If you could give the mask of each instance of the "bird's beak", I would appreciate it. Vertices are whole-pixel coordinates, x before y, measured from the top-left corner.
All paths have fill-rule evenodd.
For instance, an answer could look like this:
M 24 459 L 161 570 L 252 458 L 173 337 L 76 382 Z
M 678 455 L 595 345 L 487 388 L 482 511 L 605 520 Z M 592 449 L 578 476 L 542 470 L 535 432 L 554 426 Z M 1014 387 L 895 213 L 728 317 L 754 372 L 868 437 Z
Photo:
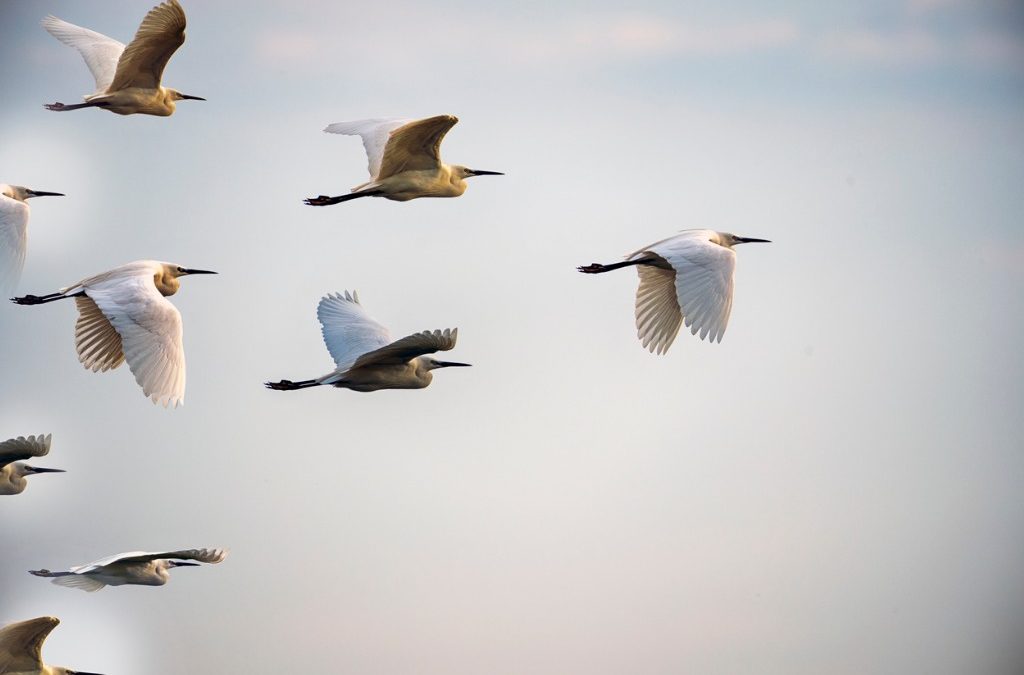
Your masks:
M 437 368 L 450 367 L 470 367 L 472 364 L 456 362 L 452 362 L 438 361 L 436 366 Z
M 735 243 L 771 243 L 771 241 L 763 239 L 755 238 L 739 237 L 735 237 Z
M 193 100 L 206 101 L 206 99 L 201 97 L 191 95 L 181 94 L 181 99 L 184 100 Z
M 67 670 L 68 675 L 105 675 L 101 673 L 97 673 L 82 671 L 75 671 Z
M 174 561 L 173 565 L 174 567 L 195 566 L 202 566 L 198 563 L 186 562 L 182 562 Z
M 54 196 L 67 196 L 62 193 L 51 192 L 30 190 L 28 196 L 29 197 Z
M 506 175 L 501 172 L 482 170 L 471 170 L 473 176 L 490 175 Z
M 219 274 L 214 271 L 203 270 L 197 269 L 191 269 L 185 268 L 182 275 L 201 274 Z
M 65 470 L 48 468 L 34 467 L 29 467 L 33 473 L 49 473 L 66 472 Z

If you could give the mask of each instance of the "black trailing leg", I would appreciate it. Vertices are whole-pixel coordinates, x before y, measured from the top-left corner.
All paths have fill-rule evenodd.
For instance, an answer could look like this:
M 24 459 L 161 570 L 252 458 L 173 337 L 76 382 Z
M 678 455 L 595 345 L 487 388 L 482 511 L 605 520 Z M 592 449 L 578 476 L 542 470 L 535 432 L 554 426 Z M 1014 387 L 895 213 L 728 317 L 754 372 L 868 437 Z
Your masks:
M 266 382 L 265 385 L 269 389 L 281 391 L 287 391 L 307 388 L 311 387 L 320 386 L 319 382 L 315 380 L 308 380 L 296 382 L 293 382 L 289 380 L 282 380 L 278 382 Z

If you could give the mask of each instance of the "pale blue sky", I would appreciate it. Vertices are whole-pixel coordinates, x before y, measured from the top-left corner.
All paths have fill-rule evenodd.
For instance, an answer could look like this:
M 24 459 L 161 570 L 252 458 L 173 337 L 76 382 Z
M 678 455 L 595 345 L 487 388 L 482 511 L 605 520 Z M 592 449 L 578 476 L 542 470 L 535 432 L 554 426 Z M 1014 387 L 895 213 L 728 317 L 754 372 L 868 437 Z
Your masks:
M 170 412 L 146 402 L 127 371 L 88 374 L 74 357 L 72 307 L 0 307 L 0 436 L 53 432 L 52 464 L 69 473 L 39 478 L 0 509 L 0 623 L 51 613 L 64 621 L 46 644 L 49 662 L 108 673 L 254 672 L 423 673 L 1011 673 L 1024 660 L 1022 439 L 1024 208 L 1024 28 L 1017 4 L 947 0 L 863 3 L 498 3 L 364 4 L 186 1 L 188 40 L 166 70 L 165 84 L 210 100 L 182 103 L 171 119 L 43 111 L 41 103 L 74 100 L 92 85 L 81 58 L 37 26 L 47 12 L 126 41 L 150 2 L 3 2 L 0 180 L 69 195 L 33 202 L 29 256 L 19 292 L 43 293 L 130 260 L 155 257 L 222 273 L 185 280 L 174 302 L 183 311 L 188 369 L 187 406 Z M 740 248 L 733 319 L 721 345 L 681 335 L 667 356 L 650 356 L 634 337 L 635 273 L 580 276 L 574 266 L 616 257 L 691 226 L 772 239 L 774 244 Z M 352 288 L 393 333 L 459 326 L 455 358 L 475 367 L 441 372 L 428 390 L 411 392 L 265 391 L 263 380 L 317 376 L 331 369 L 314 314 L 323 293 Z M 463 198 L 405 203 L 365 200 L 320 210 L 301 205 L 303 196 L 339 192 L 365 179 L 365 159 L 358 141 L 320 133 L 330 122 L 374 116 L 442 114 L 461 117 L 443 145 L 446 159 L 508 175 L 475 180 Z M 179 570 L 166 588 L 112 588 L 90 596 L 25 575 L 25 569 L 73 565 L 122 550 L 230 546 L 233 555 L 216 568 Z

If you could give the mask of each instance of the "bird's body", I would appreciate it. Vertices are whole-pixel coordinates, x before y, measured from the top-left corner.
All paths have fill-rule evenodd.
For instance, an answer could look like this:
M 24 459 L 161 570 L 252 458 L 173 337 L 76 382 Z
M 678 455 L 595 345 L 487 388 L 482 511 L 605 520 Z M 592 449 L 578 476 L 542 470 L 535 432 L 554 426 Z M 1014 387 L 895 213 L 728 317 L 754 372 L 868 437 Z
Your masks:
M 44 665 L 41 655 L 42 645 L 50 633 L 60 622 L 57 618 L 45 616 L 6 625 L 0 629 L 0 674 L 9 675 L 100 675 L 100 674 L 77 671 L 62 667 Z
M 41 25 L 56 38 L 79 51 L 93 75 L 96 83 L 96 92 L 84 97 L 85 103 L 74 105 L 55 103 L 44 106 L 53 111 L 64 111 L 90 107 L 100 107 L 120 115 L 139 114 L 170 116 L 175 110 L 175 101 L 188 99 L 205 100 L 199 97 L 187 95 L 161 85 L 162 73 L 169 59 L 185 40 L 186 17 L 178 0 L 169 0 L 151 9 L 145 17 L 132 41 L 127 46 L 109 37 L 51 16 L 44 18 Z
M 79 313 L 75 333 L 78 356 L 83 366 L 97 373 L 116 368 L 126 361 L 145 395 L 165 407 L 183 402 L 185 387 L 185 360 L 180 312 L 166 298 L 179 290 L 179 277 L 191 274 L 210 274 L 214 272 L 184 268 L 175 264 L 143 259 L 82 280 L 57 292 L 42 296 L 31 295 L 13 299 L 16 304 L 33 305 L 74 297 Z
M 291 390 L 326 385 L 362 392 L 368 392 L 386 389 L 419 389 L 427 387 L 432 381 L 432 369 L 469 364 L 439 361 L 426 355 L 439 351 L 446 351 L 454 348 L 457 338 L 457 329 L 436 330 L 417 333 L 395 341 L 385 327 L 370 317 L 359 302 L 357 294 L 347 292 L 343 294 L 330 294 L 322 299 L 318 307 L 318 317 L 321 323 L 325 343 L 336 364 L 335 370 L 319 378 L 297 382 L 286 380 L 266 384 L 270 389 Z
M 38 191 L 20 186 L 0 184 L 0 293 L 5 293 L 14 289 L 20 279 L 27 253 L 28 235 L 27 227 L 31 210 L 25 200 L 42 196 L 65 196 L 61 193 Z
M 17 437 L 0 443 L 0 495 L 10 495 L 19 494 L 24 491 L 27 485 L 26 476 L 44 473 L 64 472 L 59 469 L 51 469 L 32 466 L 20 461 L 28 459 L 47 455 L 50 451 L 51 435 Z
M 635 312 L 638 335 L 644 347 L 659 354 L 666 353 L 684 322 L 694 335 L 720 342 L 726 328 L 732 307 L 735 261 L 734 245 L 741 243 L 767 242 L 767 240 L 741 237 L 712 230 L 700 229 L 685 231 L 645 247 L 628 255 L 624 262 L 609 264 L 594 263 L 578 269 L 585 273 L 600 273 L 635 265 L 641 281 L 637 291 Z
M 52 572 L 46 569 L 29 571 L 36 576 L 52 578 L 54 584 L 93 592 L 108 586 L 134 585 L 161 586 L 167 583 L 170 577 L 169 570 L 176 567 L 198 566 L 198 563 L 179 562 L 183 560 L 194 560 L 204 563 L 216 564 L 224 560 L 228 552 L 222 549 L 193 549 L 189 550 L 162 552 L 147 552 L 137 551 L 118 554 L 61 572 Z
M 396 201 L 404 201 L 424 197 L 444 198 L 461 196 L 467 188 L 466 178 L 479 175 L 502 175 L 498 172 L 475 170 L 459 165 L 446 164 L 440 160 L 440 145 L 445 135 L 459 119 L 449 114 L 418 120 L 396 119 L 372 119 L 330 124 L 324 132 L 361 136 L 368 158 L 368 169 L 372 180 L 352 188 L 350 194 L 336 197 L 320 196 L 305 200 L 308 205 L 325 206 L 368 196 L 382 197 Z

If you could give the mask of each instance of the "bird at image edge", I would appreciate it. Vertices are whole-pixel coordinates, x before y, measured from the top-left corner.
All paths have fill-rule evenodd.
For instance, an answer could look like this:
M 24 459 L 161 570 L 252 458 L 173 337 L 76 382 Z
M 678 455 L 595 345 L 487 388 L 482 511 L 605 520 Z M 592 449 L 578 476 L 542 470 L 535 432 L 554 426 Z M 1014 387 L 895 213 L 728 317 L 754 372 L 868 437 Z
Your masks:
M 668 351 L 684 321 L 694 336 L 700 333 L 700 338 L 721 342 L 732 310 L 735 262 L 733 246 L 743 243 L 770 243 L 769 240 L 737 236 L 729 233 L 700 229 L 685 231 L 645 247 L 627 256 L 624 262 L 605 264 L 595 263 L 577 268 L 581 272 L 591 274 L 603 273 L 629 266 L 636 266 L 640 281 L 636 294 L 635 315 L 638 336 L 643 346 L 653 353 L 663 354 Z
M 368 315 L 360 303 L 356 292 L 326 295 L 318 305 L 318 314 L 325 343 L 336 364 L 334 371 L 319 378 L 296 382 L 286 380 L 264 383 L 270 389 L 287 391 L 325 385 L 365 392 L 387 389 L 418 389 L 427 387 L 432 381 L 432 370 L 447 367 L 470 366 L 464 363 L 440 361 L 426 355 L 440 351 L 448 351 L 455 347 L 458 329 L 424 331 L 394 341 L 387 329 Z
M 44 435 L 13 438 L 0 443 L 0 495 L 10 495 L 19 494 L 24 491 L 27 485 L 26 476 L 38 474 L 64 472 L 63 470 L 31 466 L 20 461 L 48 455 L 51 444 L 51 435 Z
M 85 368 L 99 372 L 115 369 L 125 361 L 147 397 L 165 406 L 183 404 L 186 376 L 181 316 L 176 307 L 165 298 L 178 292 L 180 277 L 196 274 L 217 274 L 213 271 L 186 268 L 172 263 L 145 260 L 129 263 L 43 296 L 29 295 L 11 299 L 18 305 L 38 305 L 74 297 L 79 312 L 75 332 L 75 342 L 79 360 Z
M 396 119 L 371 119 L 331 124 L 323 130 L 329 133 L 361 136 L 368 158 L 368 168 L 371 180 L 353 188 L 349 194 L 332 197 L 324 195 L 304 200 L 307 205 L 325 206 L 364 197 L 382 197 L 399 202 L 424 197 L 459 197 L 467 189 L 466 178 L 484 175 L 505 175 L 499 172 L 471 169 L 465 166 L 445 164 L 440 158 L 440 145 L 445 135 L 459 120 L 453 115 L 441 115 L 420 120 Z
M 30 209 L 26 201 L 31 198 L 47 196 L 65 196 L 61 193 L 39 191 L 20 186 L 0 184 L 0 294 L 12 291 L 20 279 L 26 256 L 28 241 L 27 225 L 29 221 Z
M 60 622 L 58 618 L 45 616 L 6 625 L 0 629 L 0 674 L 21 675 L 103 675 L 99 673 L 74 670 L 57 666 L 48 666 L 43 663 L 41 655 L 42 645 L 50 633 Z
M 41 22 L 43 27 L 58 40 L 79 51 L 95 80 L 96 92 L 84 97 L 85 103 L 68 105 L 59 102 L 43 106 L 52 111 L 67 111 L 91 107 L 99 107 L 121 115 L 138 114 L 169 116 L 175 112 L 175 102 L 181 100 L 206 100 L 200 97 L 189 95 L 161 86 L 162 74 L 170 58 L 185 41 L 186 16 L 178 0 L 169 0 L 149 10 L 134 38 L 127 46 L 116 40 L 91 30 L 66 22 L 54 16 L 47 16 Z

